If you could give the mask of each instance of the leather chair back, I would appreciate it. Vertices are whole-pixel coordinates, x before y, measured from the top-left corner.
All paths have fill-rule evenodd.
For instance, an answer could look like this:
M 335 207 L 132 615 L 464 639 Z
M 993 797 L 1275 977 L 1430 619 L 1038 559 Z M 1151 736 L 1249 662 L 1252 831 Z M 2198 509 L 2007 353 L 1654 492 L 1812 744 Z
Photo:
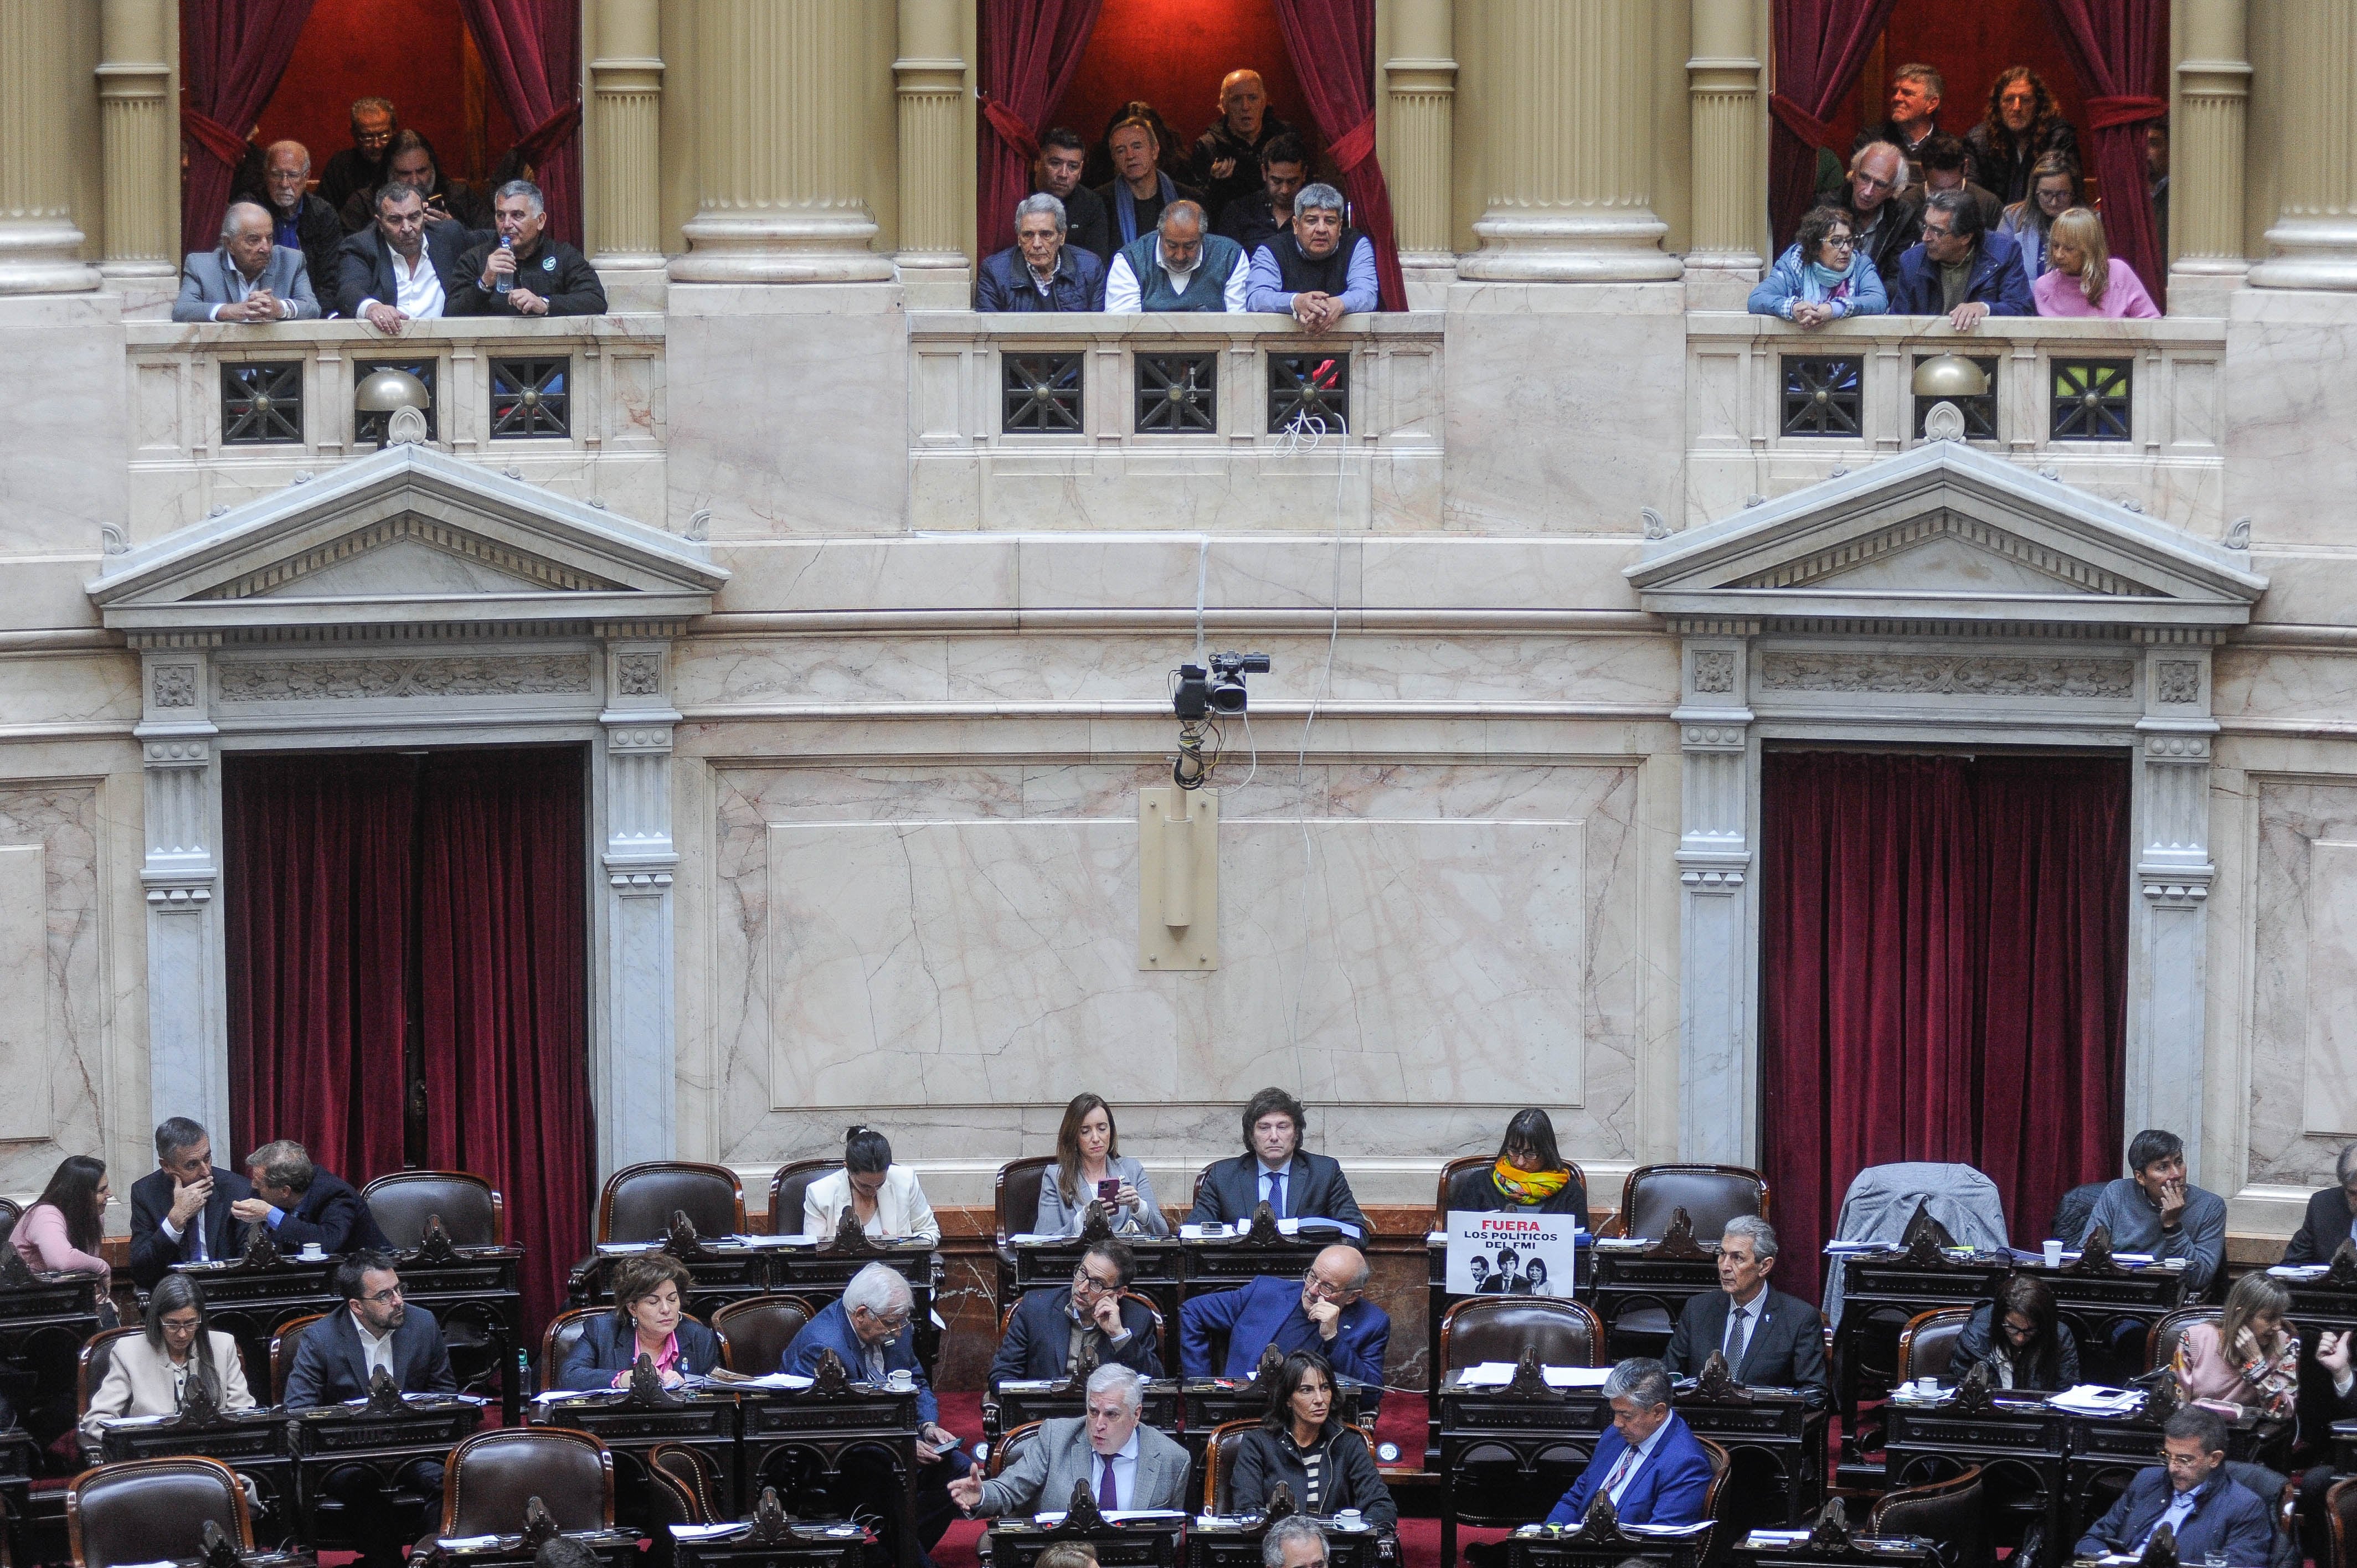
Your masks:
M 1731 1477 L 1731 1457 L 1725 1446 L 1696 1434 L 1707 1455 L 1713 1476 L 1706 1494 L 1705 1513 L 1712 1524 L 1697 1556 L 1702 1568 L 1716 1568 L 1726 1562 L 1740 1534 L 1734 1529 L 1731 1518 L 1736 1501 L 1734 1491 L 1728 1484 Z
M 242 1551 L 253 1547 L 246 1495 L 230 1467 L 208 1457 L 183 1456 L 124 1462 L 86 1470 L 73 1480 L 65 1498 L 70 1556 L 77 1568 L 101 1568 L 201 1556 L 203 1523 L 216 1522 Z
M 14 1228 L 21 1218 L 22 1207 L 12 1199 L 0 1198 L 0 1245 L 7 1245 L 12 1236 Z
M 272 1337 L 269 1348 L 271 1402 L 274 1405 L 284 1405 L 288 1379 L 304 1335 L 313 1326 L 322 1322 L 327 1315 L 316 1314 L 293 1319 L 281 1326 Z
M 1445 1163 L 1439 1174 L 1437 1187 L 1432 1229 L 1446 1228 L 1450 1191 L 1458 1177 L 1466 1172 L 1488 1167 L 1494 1163 L 1493 1156 L 1471 1155 L 1453 1158 Z
M 610 1305 L 566 1309 L 554 1316 L 544 1327 L 537 1370 L 536 1391 L 546 1391 L 557 1385 L 555 1380 L 565 1357 L 583 1338 L 592 1319 L 601 1315 L 610 1315 L 615 1309 Z
M 2172 1365 L 2186 1332 L 2196 1324 L 2218 1321 L 2222 1310 L 2215 1305 L 2182 1307 L 2168 1314 L 2148 1330 L 2144 1369 L 2148 1372 Z
M 111 1365 L 114 1346 L 126 1337 L 143 1333 L 145 1328 L 134 1326 L 100 1331 L 86 1341 L 78 1358 L 77 1382 L 77 1420 L 89 1414 L 92 1396 L 102 1384 Z
M 807 1189 L 817 1180 L 842 1167 L 840 1159 L 823 1158 L 792 1162 L 781 1166 L 773 1176 L 770 1189 L 770 1234 L 795 1235 L 803 1233 L 802 1215 Z
M 1910 1319 L 1900 1336 L 1897 1361 L 1897 1378 L 1901 1382 L 1930 1376 L 1953 1383 L 1962 1369 L 1952 1375 L 1955 1347 L 1972 1315 L 1969 1309 L 1949 1308 L 1921 1313 Z
M 538 1496 L 562 1531 L 607 1530 L 613 1524 L 614 1481 L 612 1459 L 603 1442 L 590 1434 L 563 1427 L 498 1428 L 475 1434 L 451 1451 L 446 1480 L 442 1533 L 446 1537 L 513 1532 L 520 1529 L 528 1499 Z
M 1566 1298 L 1495 1296 L 1465 1298 L 1449 1308 L 1439 1330 L 1442 1375 L 1486 1361 L 1518 1361 L 1525 1348 L 1535 1350 L 1542 1365 L 1597 1367 L 1605 1335 L 1595 1313 L 1583 1303 Z
M 2299 1568 L 2303 1554 L 2292 1520 L 2291 1509 L 2297 1496 L 2289 1477 L 2262 1464 L 2228 1459 L 2224 1466 L 2230 1477 L 2266 1503 L 2274 1540 L 2267 1568 Z
M 1728 1219 L 1740 1215 L 1768 1216 L 1770 1194 L 1763 1177 L 1755 1170 L 1729 1165 L 1694 1164 L 1663 1164 L 1637 1167 L 1626 1178 L 1620 1209 L 1620 1235 L 1657 1239 L 1664 1233 L 1676 1208 L 1685 1208 L 1698 1242 L 1716 1242 Z
M 1941 1568 L 1990 1568 L 1993 1559 L 1986 1520 L 1980 1467 L 1976 1466 L 1937 1484 L 1892 1491 L 1885 1495 L 1871 1510 L 1868 1531 L 1875 1536 L 1915 1534 L 1933 1541 Z
M 2337 1481 L 2329 1489 L 2326 1496 L 2326 1510 L 2330 1545 L 2330 1568 L 2357 1568 L 2357 1476 Z
M 685 1162 L 650 1162 L 625 1167 L 609 1177 L 599 1201 L 597 1236 L 598 1242 L 659 1241 L 668 1235 L 673 1211 L 684 1211 L 702 1237 L 742 1234 L 746 1223 L 742 1186 L 733 1171 L 723 1165 Z
M 715 1463 L 700 1450 L 679 1444 L 657 1444 L 646 1453 L 645 1461 L 651 1486 L 672 1515 L 668 1522 L 685 1524 L 706 1524 L 724 1521 L 720 1499 L 720 1478 Z
M 709 1325 L 721 1341 L 723 1363 L 728 1369 L 748 1375 L 760 1375 L 780 1370 L 786 1348 L 816 1314 L 813 1303 L 792 1295 L 770 1294 L 731 1301 L 714 1312 Z
M 994 1186 L 997 1245 L 1007 1245 L 1012 1236 L 1030 1232 L 1035 1225 L 1041 1186 L 1056 1166 L 1056 1157 L 1049 1156 L 1028 1156 L 1008 1162 L 1000 1167 Z
M 2094 1182 L 2081 1185 L 2067 1191 L 2058 1201 L 2054 1215 L 2043 1238 L 2060 1239 L 2068 1248 L 2081 1245 L 2093 1210 L 2107 1182 Z
M 999 1477 L 1012 1459 L 1023 1447 L 1038 1438 L 1041 1423 L 1037 1421 L 1021 1424 L 1005 1433 L 988 1459 L 987 1477 L 994 1479 Z
M 1258 1420 L 1241 1420 L 1218 1424 L 1208 1436 L 1204 1469 L 1203 1506 L 1206 1512 L 1225 1516 L 1231 1513 L 1232 1475 L 1242 1445 L 1241 1438 L 1263 1425 Z
M 484 1177 L 463 1172 L 417 1170 L 397 1172 L 371 1180 L 361 1193 L 373 1219 L 394 1249 L 405 1251 L 421 1244 L 429 1216 L 438 1216 L 452 1242 L 461 1246 L 491 1247 L 507 1245 L 507 1225 L 502 1197 Z

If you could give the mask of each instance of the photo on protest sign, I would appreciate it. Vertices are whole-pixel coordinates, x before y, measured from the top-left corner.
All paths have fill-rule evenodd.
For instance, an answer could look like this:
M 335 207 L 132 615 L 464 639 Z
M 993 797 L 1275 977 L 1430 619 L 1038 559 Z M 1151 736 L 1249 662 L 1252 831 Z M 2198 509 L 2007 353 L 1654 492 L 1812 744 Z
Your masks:
M 1579 1220 L 1577 1216 L 1453 1210 L 1448 1216 L 1446 1288 L 1450 1294 L 1571 1295 L 1577 1283 Z

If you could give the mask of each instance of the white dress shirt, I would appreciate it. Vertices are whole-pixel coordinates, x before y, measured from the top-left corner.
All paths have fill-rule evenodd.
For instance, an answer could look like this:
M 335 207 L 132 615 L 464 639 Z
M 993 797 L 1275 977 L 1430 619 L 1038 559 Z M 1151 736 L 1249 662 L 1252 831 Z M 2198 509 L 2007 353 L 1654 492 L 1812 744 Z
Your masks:
M 395 307 L 411 319 L 437 318 L 445 313 L 446 295 L 422 239 L 414 267 L 396 251 L 391 252 L 391 263 L 397 287 Z M 361 301 L 356 313 L 364 317 L 370 306 L 382 302 L 372 297 Z
M 364 1358 L 371 1385 L 376 1372 L 380 1368 L 398 1384 L 398 1376 L 393 1359 L 393 1336 L 389 1332 L 382 1336 L 373 1335 L 365 1323 L 355 1315 L 353 1321 L 364 1350 Z
M 1617 1509 L 1627 1488 L 1663 1439 L 1669 1423 L 1665 1419 L 1645 1440 L 1625 1453 L 1615 1467 L 1615 1476 L 1609 1487 L 1609 1495 Z

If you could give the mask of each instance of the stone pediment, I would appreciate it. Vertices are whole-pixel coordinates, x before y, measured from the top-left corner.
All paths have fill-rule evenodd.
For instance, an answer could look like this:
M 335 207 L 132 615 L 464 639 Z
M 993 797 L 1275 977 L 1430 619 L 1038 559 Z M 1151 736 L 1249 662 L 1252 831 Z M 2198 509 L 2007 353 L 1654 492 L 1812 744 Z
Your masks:
M 707 547 L 419 445 L 393 446 L 120 555 L 107 556 L 101 575 L 86 586 L 107 626 L 140 636 L 361 634 L 433 626 L 456 635 L 495 629 L 681 621 L 705 613 L 729 574 L 713 564 Z
M 2017 634 L 2126 635 L 2146 630 L 2202 639 L 2246 622 L 2266 580 L 2245 570 L 2236 553 L 1959 443 L 1935 443 L 1648 546 L 1646 558 L 1627 572 L 1646 609 L 1685 624 L 1735 622 L 1818 631 L 1978 631 L 1999 628 Z

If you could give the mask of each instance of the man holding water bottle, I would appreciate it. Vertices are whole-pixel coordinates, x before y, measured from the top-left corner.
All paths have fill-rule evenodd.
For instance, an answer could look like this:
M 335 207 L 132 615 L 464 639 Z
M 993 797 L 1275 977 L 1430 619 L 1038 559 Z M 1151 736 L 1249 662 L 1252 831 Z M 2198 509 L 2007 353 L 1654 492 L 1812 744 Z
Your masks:
M 498 240 L 479 244 L 461 254 L 457 269 L 460 280 L 449 293 L 445 313 L 449 316 L 587 316 L 606 313 L 608 302 L 596 271 L 578 250 L 545 234 L 545 201 L 537 185 L 518 178 L 500 187 L 493 204 Z

